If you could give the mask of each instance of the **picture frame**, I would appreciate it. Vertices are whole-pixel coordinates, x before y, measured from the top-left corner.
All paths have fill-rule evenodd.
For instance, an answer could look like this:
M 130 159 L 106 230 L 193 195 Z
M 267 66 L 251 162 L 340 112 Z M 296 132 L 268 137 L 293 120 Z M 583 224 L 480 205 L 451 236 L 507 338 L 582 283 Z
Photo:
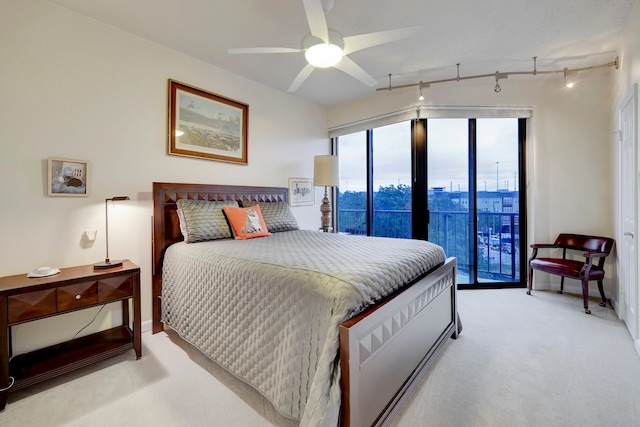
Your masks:
M 311 178 L 289 178 L 289 194 L 288 196 L 290 207 L 302 206 L 314 205 L 314 193 L 313 182 Z
M 243 164 L 248 164 L 248 114 L 249 108 L 248 104 L 169 79 L 169 109 L 168 154 L 173 155 Z
M 90 165 L 89 161 L 63 158 L 54 158 L 52 157 L 47 159 L 48 168 L 47 181 L 48 196 L 73 197 L 87 197 L 89 194 L 89 179 Z

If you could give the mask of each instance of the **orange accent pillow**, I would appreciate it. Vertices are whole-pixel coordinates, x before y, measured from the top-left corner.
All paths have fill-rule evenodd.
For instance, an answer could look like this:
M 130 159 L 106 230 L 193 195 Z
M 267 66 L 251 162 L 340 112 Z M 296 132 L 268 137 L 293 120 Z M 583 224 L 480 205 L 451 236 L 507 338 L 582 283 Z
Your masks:
M 245 208 L 224 206 L 223 211 L 231 226 L 235 239 L 248 239 L 267 236 L 271 235 L 266 226 L 259 205 Z

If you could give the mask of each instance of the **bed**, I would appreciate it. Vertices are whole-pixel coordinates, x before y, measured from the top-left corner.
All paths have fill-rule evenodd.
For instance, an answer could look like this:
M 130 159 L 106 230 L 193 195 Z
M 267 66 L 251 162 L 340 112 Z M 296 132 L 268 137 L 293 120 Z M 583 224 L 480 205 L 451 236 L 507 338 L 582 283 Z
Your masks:
M 245 240 L 223 239 L 186 244 L 191 238 L 180 226 L 177 206 L 187 200 L 219 202 L 223 204 L 283 206 L 287 202 L 288 188 L 168 183 L 153 183 L 153 333 L 162 331 L 165 325 L 235 376 L 258 390 L 285 417 L 299 419 L 301 425 L 329 425 L 360 426 L 389 424 L 421 377 L 450 338 L 456 338 L 460 330 L 456 307 L 456 263 L 454 258 L 445 258 L 441 248 L 414 240 L 372 238 L 304 230 L 284 229 L 265 238 Z M 366 257 L 355 258 L 368 250 Z

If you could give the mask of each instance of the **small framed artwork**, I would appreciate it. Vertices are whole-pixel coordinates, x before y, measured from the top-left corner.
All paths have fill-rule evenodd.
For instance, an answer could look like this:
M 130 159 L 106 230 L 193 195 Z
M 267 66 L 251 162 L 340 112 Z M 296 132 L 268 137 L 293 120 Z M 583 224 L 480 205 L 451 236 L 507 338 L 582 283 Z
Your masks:
M 308 178 L 289 178 L 289 203 L 291 207 L 300 206 L 314 205 L 314 195 L 312 179 Z
M 48 177 L 47 181 L 48 196 L 88 196 L 89 192 L 89 161 L 58 158 L 48 158 Z
M 169 142 L 168 151 L 170 155 L 184 156 L 243 164 L 248 164 L 248 106 L 249 105 L 169 79 Z

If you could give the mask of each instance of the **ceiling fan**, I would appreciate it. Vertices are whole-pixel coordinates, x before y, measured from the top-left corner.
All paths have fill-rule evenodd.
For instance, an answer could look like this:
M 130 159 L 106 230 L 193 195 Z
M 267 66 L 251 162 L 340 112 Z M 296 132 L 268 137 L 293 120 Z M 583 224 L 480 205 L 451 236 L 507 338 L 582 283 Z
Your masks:
M 328 7 L 323 7 L 323 0 L 302 0 L 310 31 L 303 39 L 300 48 L 273 47 L 233 48 L 227 50 L 231 54 L 270 53 L 289 53 L 304 52 L 308 63 L 299 73 L 289 88 L 288 92 L 295 92 L 313 71 L 317 67 L 321 68 L 334 67 L 350 75 L 371 87 L 376 86 L 379 82 L 346 55 L 367 48 L 410 37 L 420 32 L 421 26 L 415 26 L 345 37 L 336 31 L 328 27 L 324 11 L 334 5 L 332 0 L 324 0 Z

